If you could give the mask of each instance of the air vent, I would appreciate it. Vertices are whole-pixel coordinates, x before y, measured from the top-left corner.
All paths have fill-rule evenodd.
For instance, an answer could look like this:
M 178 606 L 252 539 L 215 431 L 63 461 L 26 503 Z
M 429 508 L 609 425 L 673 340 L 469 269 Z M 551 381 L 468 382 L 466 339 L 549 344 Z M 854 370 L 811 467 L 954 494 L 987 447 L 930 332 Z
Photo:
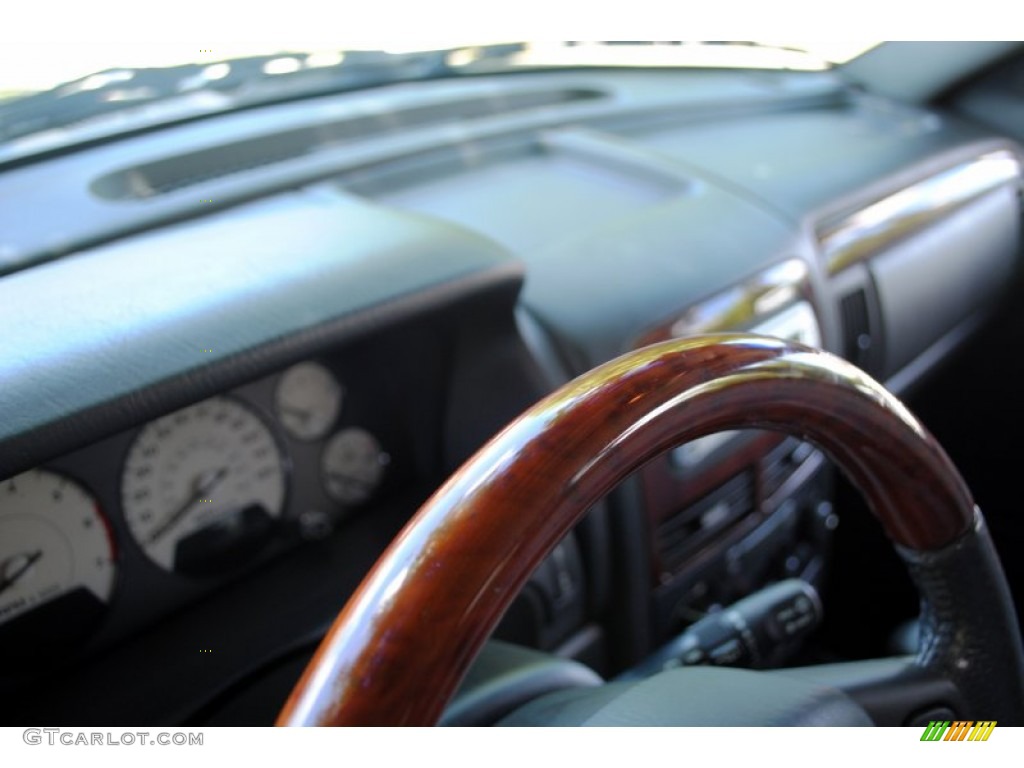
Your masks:
M 792 473 L 797 463 L 793 453 L 800 442 L 793 438 L 785 438 L 783 442 L 773 449 L 764 457 L 761 467 L 761 489 L 762 497 L 769 497 L 779 490 Z
M 748 471 L 736 476 L 694 504 L 667 518 L 658 525 L 656 532 L 656 549 L 663 572 L 676 573 L 685 565 L 692 555 L 744 517 L 754 511 L 754 489 L 752 472 Z
M 599 98 L 605 93 L 591 89 L 550 89 L 541 91 L 508 92 L 490 96 L 437 103 L 333 121 L 222 145 L 162 159 L 105 175 L 93 182 L 92 191 L 102 198 L 113 200 L 142 199 L 161 195 L 217 178 L 305 156 L 326 148 L 400 132 L 406 129 L 481 118 Z
M 843 352 L 845 358 L 866 371 L 871 372 L 876 356 L 874 348 L 875 340 L 872 330 L 867 291 L 861 287 L 841 297 L 840 305 L 843 331 Z

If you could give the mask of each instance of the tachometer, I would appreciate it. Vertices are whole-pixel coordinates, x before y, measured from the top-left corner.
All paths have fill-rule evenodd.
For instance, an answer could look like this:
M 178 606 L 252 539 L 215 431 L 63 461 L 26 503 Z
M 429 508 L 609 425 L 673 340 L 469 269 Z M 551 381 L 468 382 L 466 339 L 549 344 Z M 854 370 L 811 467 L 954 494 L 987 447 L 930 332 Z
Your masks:
M 234 399 L 216 397 L 164 417 L 146 426 L 131 446 L 123 474 L 122 497 L 124 516 L 135 538 L 147 555 L 165 569 L 200 575 L 229 570 L 244 563 L 266 546 L 282 513 L 285 496 L 285 459 L 271 431 L 255 413 Z
M 13 631 L 17 619 L 36 621 L 43 614 L 61 617 L 53 624 L 65 636 L 75 635 L 101 613 L 110 598 L 115 578 L 114 549 L 109 530 L 96 502 L 84 489 L 70 479 L 51 471 L 35 469 L 0 482 L 0 625 Z

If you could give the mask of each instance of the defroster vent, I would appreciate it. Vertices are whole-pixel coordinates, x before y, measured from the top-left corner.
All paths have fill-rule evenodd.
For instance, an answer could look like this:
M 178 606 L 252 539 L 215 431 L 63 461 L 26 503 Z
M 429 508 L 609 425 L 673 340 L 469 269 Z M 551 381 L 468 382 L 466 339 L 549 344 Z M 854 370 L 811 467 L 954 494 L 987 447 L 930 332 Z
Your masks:
M 158 159 L 102 176 L 92 184 L 93 191 L 100 197 L 112 200 L 142 199 L 161 195 L 214 179 L 305 156 L 331 147 L 396 133 L 413 128 L 448 123 L 457 120 L 470 120 L 600 98 L 606 94 L 598 90 L 583 88 L 556 88 L 544 90 L 515 91 L 400 108 L 391 111 L 359 115 L 261 136 Z

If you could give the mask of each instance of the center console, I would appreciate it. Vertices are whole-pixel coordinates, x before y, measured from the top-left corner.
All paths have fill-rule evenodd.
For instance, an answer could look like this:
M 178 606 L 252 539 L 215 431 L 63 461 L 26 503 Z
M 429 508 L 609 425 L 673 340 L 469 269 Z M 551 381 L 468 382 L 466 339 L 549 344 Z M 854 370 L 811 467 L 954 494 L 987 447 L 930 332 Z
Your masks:
M 830 537 L 839 521 L 830 504 L 831 473 L 824 455 L 809 443 L 774 432 L 747 430 L 716 433 L 680 446 L 645 466 L 638 475 L 643 501 L 648 516 L 652 645 L 660 644 L 710 613 L 776 581 L 794 577 L 820 587 Z M 637 346 L 692 334 L 740 331 L 791 340 L 820 348 L 822 337 L 810 284 L 809 269 L 801 259 L 790 259 L 694 306 L 644 335 Z

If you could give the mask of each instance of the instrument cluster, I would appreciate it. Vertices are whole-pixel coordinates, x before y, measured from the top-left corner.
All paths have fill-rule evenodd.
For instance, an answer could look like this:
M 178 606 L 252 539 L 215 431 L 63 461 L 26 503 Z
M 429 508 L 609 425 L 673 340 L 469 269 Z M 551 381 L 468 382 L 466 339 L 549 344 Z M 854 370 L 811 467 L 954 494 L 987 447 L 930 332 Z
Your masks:
M 114 636 L 145 620 L 181 604 L 301 542 L 329 535 L 340 521 L 377 497 L 388 483 L 391 464 L 386 438 L 378 435 L 382 417 L 368 425 L 346 407 L 347 391 L 337 373 L 322 363 L 307 360 L 269 378 L 186 407 L 46 465 L 0 481 L 0 645 L 32 654 L 70 648 L 93 634 Z

